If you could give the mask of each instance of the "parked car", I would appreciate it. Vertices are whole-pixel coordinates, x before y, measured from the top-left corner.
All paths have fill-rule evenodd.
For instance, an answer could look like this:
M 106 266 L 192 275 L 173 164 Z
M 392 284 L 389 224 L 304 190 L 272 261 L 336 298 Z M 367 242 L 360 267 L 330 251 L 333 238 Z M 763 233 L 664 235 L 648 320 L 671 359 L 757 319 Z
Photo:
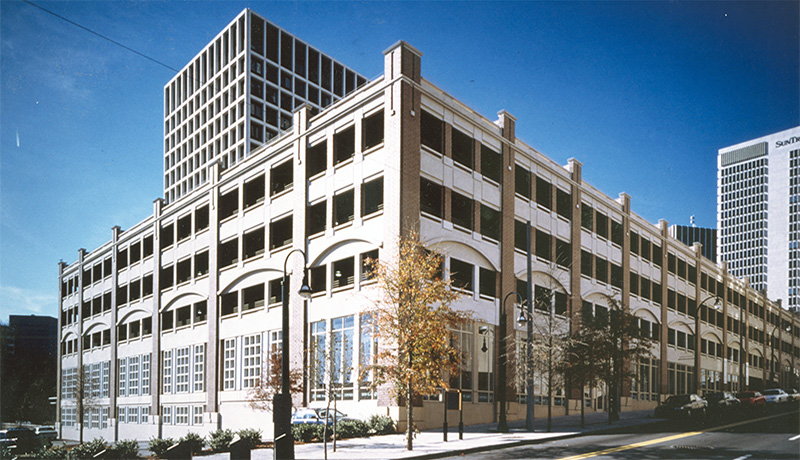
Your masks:
M 784 390 L 777 388 L 769 389 L 764 391 L 765 400 L 766 404 L 779 404 L 789 402 L 789 396 Z
M 655 416 L 659 418 L 698 418 L 704 416 L 708 404 L 706 400 L 696 394 L 683 394 L 681 395 L 673 395 L 669 397 L 663 402 L 656 407 L 655 412 Z
M 15 456 L 31 452 L 39 448 L 41 444 L 37 438 L 35 432 L 30 429 L 22 427 L 16 427 L 6 430 L 0 431 L 0 444 L 11 449 L 13 457 Z
M 709 413 L 726 416 L 734 414 L 739 411 L 741 403 L 739 399 L 735 397 L 731 392 L 724 391 L 710 393 L 705 395 L 705 398 L 708 404 L 707 408 Z
M 0 430 L 0 446 L 5 447 L 9 447 L 13 445 L 14 445 L 14 440 L 9 438 L 8 439 L 8 434 L 7 430 Z
M 800 391 L 799 393 L 797 389 L 792 388 L 787 390 L 786 391 L 789 397 L 790 401 L 795 402 L 800 401 Z
M 292 416 L 292 424 L 324 424 L 326 419 L 329 425 L 333 423 L 334 417 L 338 423 L 338 421 L 349 420 L 354 420 L 338 410 L 329 410 L 322 408 L 308 408 L 297 410 Z
M 766 399 L 764 395 L 757 391 L 747 391 L 735 394 L 740 401 L 742 407 L 752 410 L 759 410 L 765 408 Z
M 40 426 L 35 429 L 35 433 L 37 437 L 45 444 L 50 443 L 58 437 L 58 433 L 53 426 Z

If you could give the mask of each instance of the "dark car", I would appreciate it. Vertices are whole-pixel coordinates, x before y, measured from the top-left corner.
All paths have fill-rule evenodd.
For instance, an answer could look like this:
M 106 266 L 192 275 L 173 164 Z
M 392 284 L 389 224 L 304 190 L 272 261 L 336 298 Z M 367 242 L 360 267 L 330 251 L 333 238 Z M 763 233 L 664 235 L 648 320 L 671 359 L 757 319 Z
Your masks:
M 57 439 L 58 434 L 53 426 L 40 426 L 35 429 L 36 438 L 37 437 L 43 445 L 47 445 L 52 444 L 53 440 Z
M 38 449 L 40 446 L 40 441 L 38 440 L 34 431 L 30 429 L 21 427 L 16 427 L 0 432 L 0 444 L 1 444 L 9 448 L 14 456 L 31 452 Z
M 708 404 L 707 409 L 709 413 L 722 416 L 728 416 L 736 414 L 739 411 L 741 403 L 739 399 L 735 397 L 731 392 L 724 391 L 710 393 L 705 395 L 705 398 Z
M 683 394 L 670 396 L 655 409 L 655 416 L 659 418 L 686 418 L 693 419 L 700 418 L 705 415 L 706 409 L 708 404 L 703 398 L 695 394 Z

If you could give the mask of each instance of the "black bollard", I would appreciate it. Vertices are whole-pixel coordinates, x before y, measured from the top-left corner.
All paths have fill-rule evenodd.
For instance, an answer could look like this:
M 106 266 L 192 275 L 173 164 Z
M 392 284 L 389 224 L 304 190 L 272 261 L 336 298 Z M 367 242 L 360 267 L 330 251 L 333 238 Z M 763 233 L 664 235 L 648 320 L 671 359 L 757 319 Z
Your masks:
M 251 460 L 251 448 L 249 442 L 240 438 L 232 442 L 230 446 L 230 460 Z
M 168 448 L 165 453 L 161 457 L 162 459 L 179 460 L 192 459 L 192 454 L 191 449 L 189 444 L 184 442 L 177 442 Z
M 443 408 L 444 412 L 443 423 L 443 441 L 446 442 L 448 441 L 448 432 L 447 434 L 448 428 L 447 416 L 448 408 L 448 394 L 446 390 L 443 390 Z
M 459 439 L 463 441 L 463 426 L 464 428 L 463 421 L 463 397 L 461 392 L 460 389 L 458 394 L 459 398 Z

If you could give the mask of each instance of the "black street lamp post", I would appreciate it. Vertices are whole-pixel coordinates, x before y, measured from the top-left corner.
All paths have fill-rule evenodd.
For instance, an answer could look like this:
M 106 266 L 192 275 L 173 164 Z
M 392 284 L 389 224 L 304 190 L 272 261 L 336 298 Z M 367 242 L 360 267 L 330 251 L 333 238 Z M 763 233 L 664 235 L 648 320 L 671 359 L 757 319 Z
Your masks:
M 739 322 L 738 326 L 739 330 L 739 380 L 737 388 L 739 392 L 743 391 L 748 388 L 745 384 L 745 368 L 748 357 L 745 352 L 744 343 L 744 331 L 745 327 L 747 310 L 744 308 L 740 308 L 739 315 Z
M 770 371 L 769 378 L 774 387 L 780 386 L 780 372 L 781 366 L 780 361 L 776 367 L 774 358 L 776 345 L 777 340 L 780 347 L 780 334 L 776 337 L 776 333 L 782 332 L 784 330 L 776 325 L 773 330 L 771 337 L 770 348 L 771 348 Z M 784 331 L 791 332 L 791 328 L 787 327 Z M 779 361 L 781 354 L 781 350 L 779 350 Z
M 695 309 L 695 335 L 696 333 L 694 348 L 695 346 L 695 381 L 696 391 L 699 395 L 702 384 L 700 381 L 702 377 L 701 368 L 701 346 L 702 342 L 701 321 L 701 313 L 703 308 L 708 301 L 714 300 L 713 308 L 715 312 L 721 300 L 718 296 L 712 295 L 700 302 Z
M 506 414 L 506 388 L 507 384 L 506 375 L 506 359 L 505 361 L 507 328 L 506 321 L 506 302 L 511 295 L 516 295 L 520 304 L 522 304 L 522 296 L 516 291 L 511 291 L 503 298 L 502 307 L 500 315 L 500 324 L 499 337 L 500 341 L 498 354 L 498 365 L 499 383 L 498 385 L 499 413 L 497 429 L 498 432 L 506 433 L 509 431 Z
M 550 432 L 552 428 L 553 383 L 553 349 L 553 325 L 555 318 L 555 292 L 551 292 L 549 309 L 548 332 L 549 336 L 548 341 L 548 402 L 547 431 Z M 534 319 L 531 305 L 529 305 L 527 310 L 522 309 L 519 317 L 517 321 L 520 326 L 527 325 L 528 331 L 527 344 L 528 350 L 528 373 L 530 373 L 532 364 L 531 360 L 532 332 L 532 327 Z M 532 385 L 529 386 L 527 398 L 533 398 Z
M 287 254 L 284 265 L 282 284 L 282 339 L 281 362 L 281 392 L 274 395 L 273 406 L 274 436 L 274 460 L 294 459 L 294 442 L 291 430 L 291 411 L 292 405 L 290 384 L 289 345 L 290 328 L 289 313 L 289 281 L 287 273 L 287 265 L 289 258 L 293 253 L 298 252 L 303 255 L 304 263 L 304 273 L 307 263 L 306 253 L 298 247 Z M 311 290 L 304 280 L 298 294 L 304 299 L 310 298 Z

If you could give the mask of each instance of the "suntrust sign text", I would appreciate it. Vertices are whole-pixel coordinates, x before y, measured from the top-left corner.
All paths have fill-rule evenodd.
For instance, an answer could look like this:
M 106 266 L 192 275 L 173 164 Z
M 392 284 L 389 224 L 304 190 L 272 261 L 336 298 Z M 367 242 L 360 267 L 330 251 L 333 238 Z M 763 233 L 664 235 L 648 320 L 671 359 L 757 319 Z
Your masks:
M 800 142 L 800 137 L 794 136 L 786 140 L 778 140 L 775 145 L 777 149 L 778 148 L 790 145 L 795 143 Z

